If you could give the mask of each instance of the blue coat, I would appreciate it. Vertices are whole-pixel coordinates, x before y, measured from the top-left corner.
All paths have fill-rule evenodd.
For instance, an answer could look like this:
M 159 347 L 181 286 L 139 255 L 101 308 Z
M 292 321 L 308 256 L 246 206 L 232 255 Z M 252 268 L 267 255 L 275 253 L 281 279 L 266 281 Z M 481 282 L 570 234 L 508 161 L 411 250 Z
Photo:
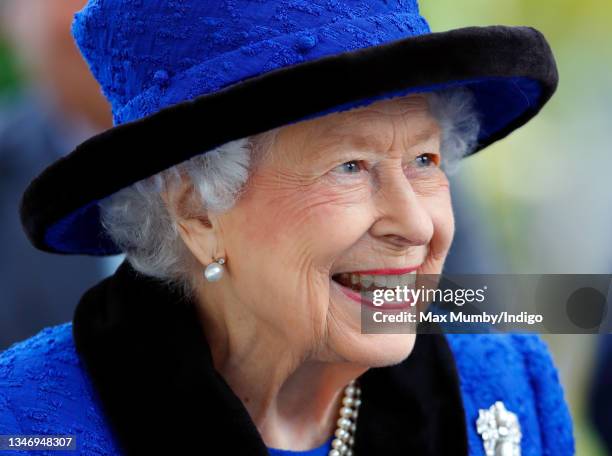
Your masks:
M 157 283 L 139 276 L 124 263 L 115 274 L 87 292 L 80 302 L 73 321 L 43 330 L 32 338 L 16 344 L 0 355 L 0 434 L 57 434 L 76 436 L 78 451 L 52 451 L 47 454 L 59 455 L 188 454 L 196 454 L 266 454 L 265 447 L 244 406 L 213 368 L 209 351 L 189 304 L 178 302 Z M 370 370 L 360 379 L 364 398 L 358 424 L 355 451 L 357 455 L 455 454 L 484 455 L 483 442 L 475 426 L 480 409 L 488 409 L 495 401 L 502 401 L 507 409 L 517 415 L 522 433 L 521 455 L 574 455 L 571 420 L 556 371 L 544 343 L 536 335 L 418 335 L 414 352 L 403 364 Z M 15 455 L 23 452 L 0 452 Z

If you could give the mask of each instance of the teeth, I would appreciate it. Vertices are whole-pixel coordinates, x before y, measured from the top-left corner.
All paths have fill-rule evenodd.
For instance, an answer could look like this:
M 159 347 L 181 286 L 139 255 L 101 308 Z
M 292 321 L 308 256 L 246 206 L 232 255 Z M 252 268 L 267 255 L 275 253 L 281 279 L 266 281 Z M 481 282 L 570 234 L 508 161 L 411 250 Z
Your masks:
M 362 275 L 360 276 L 359 276 L 361 284 L 364 288 L 367 288 L 371 286 L 374 281 L 374 277 L 370 275 Z
M 352 285 L 359 285 L 363 288 L 368 288 L 373 285 L 378 288 L 389 288 L 393 289 L 398 286 L 406 286 L 410 288 L 414 288 L 416 282 L 417 274 L 415 271 L 401 275 L 375 275 L 348 273 L 340 273 L 340 279 L 345 283 L 349 283 Z
M 376 287 L 386 287 L 387 285 L 387 276 L 381 275 L 378 275 L 374 276 L 374 283 Z
M 395 275 L 396 276 L 389 275 L 391 276 L 387 276 L 386 285 L 387 288 L 394 288 L 400 285 L 400 280 L 399 276 Z
M 398 276 L 399 284 L 401 286 L 414 287 L 416 280 L 416 271 L 413 271 L 413 272 L 405 274 Z

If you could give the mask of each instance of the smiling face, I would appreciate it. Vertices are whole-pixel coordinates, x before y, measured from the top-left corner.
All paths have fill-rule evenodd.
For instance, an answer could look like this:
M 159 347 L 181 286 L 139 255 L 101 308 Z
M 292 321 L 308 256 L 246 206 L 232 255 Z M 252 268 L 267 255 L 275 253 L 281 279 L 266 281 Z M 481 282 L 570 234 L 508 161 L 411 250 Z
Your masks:
M 258 328 L 314 359 L 329 361 L 347 361 L 369 366 L 380 366 L 399 362 L 412 352 L 414 334 L 360 334 L 360 304 L 350 295 L 361 286 L 394 286 L 410 280 L 410 274 L 439 274 L 451 243 L 454 227 L 448 180 L 440 167 L 440 130 L 428 107 L 427 98 L 419 95 L 376 102 L 366 107 L 298 123 L 281 128 L 273 146 L 257 165 L 241 197 L 233 208 L 216 218 L 217 233 L 227 260 L 227 274 L 221 281 L 206 285 L 206 294 L 215 296 L 217 304 L 240 314 L 238 319 L 255 321 Z

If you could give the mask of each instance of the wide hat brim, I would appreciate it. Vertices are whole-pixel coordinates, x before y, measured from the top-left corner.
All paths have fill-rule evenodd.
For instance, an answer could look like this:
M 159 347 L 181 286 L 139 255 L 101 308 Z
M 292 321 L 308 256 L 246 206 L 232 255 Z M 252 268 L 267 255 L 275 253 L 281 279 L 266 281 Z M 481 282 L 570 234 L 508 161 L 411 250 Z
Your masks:
M 49 166 L 29 185 L 22 197 L 20 213 L 25 232 L 34 246 L 45 251 L 68 254 L 107 255 L 122 253 L 105 233 L 100 221 L 98 202 L 132 184 L 228 142 L 296 122 L 365 105 L 380 99 L 465 85 L 473 91 L 481 121 L 481 132 L 474 153 L 501 139 L 533 118 L 553 95 L 558 83 L 558 73 L 551 49 L 543 35 L 535 29 L 527 27 L 489 26 L 464 28 L 406 38 L 379 45 L 333 55 L 282 68 L 244 80 L 215 92 L 165 108 L 139 120 L 117 126 L 87 140 L 70 153 Z

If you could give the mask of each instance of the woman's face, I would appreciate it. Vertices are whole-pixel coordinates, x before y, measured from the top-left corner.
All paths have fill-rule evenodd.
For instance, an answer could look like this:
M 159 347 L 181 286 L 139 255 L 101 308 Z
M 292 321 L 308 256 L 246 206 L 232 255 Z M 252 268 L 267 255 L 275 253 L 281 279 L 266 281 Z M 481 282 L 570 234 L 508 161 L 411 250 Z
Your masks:
M 368 366 L 380 366 L 399 362 L 409 355 L 414 344 L 414 334 L 362 334 L 360 323 L 361 304 L 350 296 L 351 281 L 359 280 L 356 289 L 377 278 L 396 280 L 400 274 L 415 269 L 417 274 L 439 274 L 452 241 L 454 226 L 448 180 L 440 167 L 440 131 L 437 123 L 429 112 L 426 98 L 420 95 L 405 98 L 380 101 L 369 106 L 287 126 L 281 129 L 269 154 L 258 165 L 236 206 L 218 218 L 218 226 L 227 260 L 227 273 L 223 280 L 209 286 L 225 288 L 226 294 L 238 300 L 244 318 L 257 318 L 258 326 L 318 360 L 354 362 Z

